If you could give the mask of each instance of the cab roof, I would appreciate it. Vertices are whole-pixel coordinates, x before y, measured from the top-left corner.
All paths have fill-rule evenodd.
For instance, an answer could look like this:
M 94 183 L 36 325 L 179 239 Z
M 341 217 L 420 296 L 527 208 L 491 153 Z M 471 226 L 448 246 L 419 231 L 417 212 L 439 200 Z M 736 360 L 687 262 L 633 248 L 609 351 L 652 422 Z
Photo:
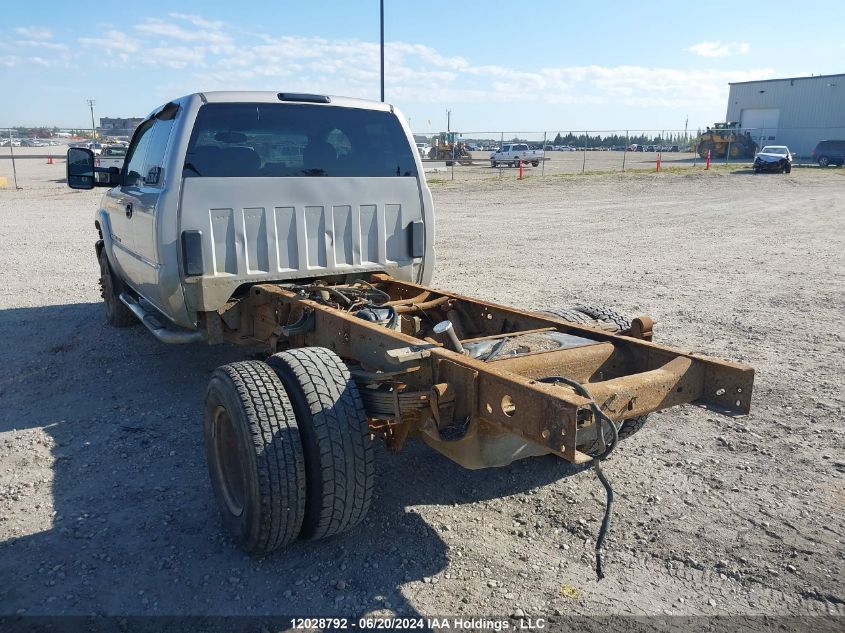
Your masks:
M 246 102 L 271 103 L 305 103 L 341 107 L 346 107 L 384 111 L 393 111 L 393 105 L 382 102 L 334 95 L 324 95 L 288 92 L 262 91 L 212 91 L 194 93 L 191 97 L 197 97 L 205 103 L 242 103 Z

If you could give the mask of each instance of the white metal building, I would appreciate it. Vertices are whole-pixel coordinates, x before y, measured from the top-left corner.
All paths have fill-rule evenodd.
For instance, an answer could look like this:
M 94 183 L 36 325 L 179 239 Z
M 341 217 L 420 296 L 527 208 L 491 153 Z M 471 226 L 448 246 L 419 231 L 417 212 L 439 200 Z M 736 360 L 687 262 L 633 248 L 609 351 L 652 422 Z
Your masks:
M 748 131 L 760 146 L 768 144 L 788 145 L 792 152 L 800 156 L 808 156 L 819 140 L 845 139 L 845 74 L 837 74 L 731 83 L 726 120 L 739 122 L 744 130 Z

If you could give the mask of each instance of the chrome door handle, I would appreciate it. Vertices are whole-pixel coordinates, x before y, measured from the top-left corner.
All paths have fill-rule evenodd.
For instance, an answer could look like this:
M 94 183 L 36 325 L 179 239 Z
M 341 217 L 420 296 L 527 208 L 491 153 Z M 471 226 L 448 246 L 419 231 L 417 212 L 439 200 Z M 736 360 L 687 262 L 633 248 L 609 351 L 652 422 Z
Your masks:
M 133 207 L 131 203 L 127 204 L 126 205 L 125 210 L 126 216 L 127 218 L 131 218 L 133 214 Z

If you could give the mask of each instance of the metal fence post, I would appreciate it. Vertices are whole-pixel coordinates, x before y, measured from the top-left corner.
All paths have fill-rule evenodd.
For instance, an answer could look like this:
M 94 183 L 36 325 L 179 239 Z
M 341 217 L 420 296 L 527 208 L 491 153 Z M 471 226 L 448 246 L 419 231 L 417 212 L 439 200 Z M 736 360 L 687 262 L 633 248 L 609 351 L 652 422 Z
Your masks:
M 622 170 L 624 173 L 625 169 L 626 159 L 629 143 L 629 132 L 630 131 L 626 130 L 625 141 L 625 146 L 623 150 L 623 157 Z
M 16 166 L 14 154 L 14 145 L 12 137 L 12 130 L 13 129 L 9 128 L 9 145 L 12 165 L 13 171 L 13 178 L 14 182 L 15 190 L 19 189 L 16 172 Z
M 546 146 L 547 132 L 544 131 L 543 144 L 543 153 L 542 155 L 543 159 L 541 165 L 541 176 L 544 176 L 545 162 L 546 158 L 545 157 Z
M 587 141 L 588 131 L 585 131 L 585 136 L 584 140 L 582 170 L 582 174 L 586 173 L 585 172 L 586 157 L 587 147 Z
M 504 134 L 502 130 L 500 138 L 499 152 L 501 149 L 504 143 L 503 144 L 503 140 Z M 502 162 L 499 162 L 499 177 L 501 180 L 503 172 L 503 171 L 501 166 Z

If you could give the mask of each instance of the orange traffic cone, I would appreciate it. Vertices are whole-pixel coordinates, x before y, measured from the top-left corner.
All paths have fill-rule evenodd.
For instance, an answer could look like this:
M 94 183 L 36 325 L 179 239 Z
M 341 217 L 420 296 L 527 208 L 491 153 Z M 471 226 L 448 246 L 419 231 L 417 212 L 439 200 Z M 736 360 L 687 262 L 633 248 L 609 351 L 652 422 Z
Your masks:
M 518 179 L 521 180 L 523 179 L 523 164 L 521 158 L 519 161 L 519 174 Z
M 711 157 L 711 150 L 708 150 L 706 156 L 706 164 L 705 169 L 708 170 L 710 169 Z
M 657 153 L 656 168 L 656 172 L 660 173 L 661 161 L 661 153 L 659 152 Z
M 48 164 L 54 164 L 53 158 L 52 155 L 48 155 L 47 165 Z

